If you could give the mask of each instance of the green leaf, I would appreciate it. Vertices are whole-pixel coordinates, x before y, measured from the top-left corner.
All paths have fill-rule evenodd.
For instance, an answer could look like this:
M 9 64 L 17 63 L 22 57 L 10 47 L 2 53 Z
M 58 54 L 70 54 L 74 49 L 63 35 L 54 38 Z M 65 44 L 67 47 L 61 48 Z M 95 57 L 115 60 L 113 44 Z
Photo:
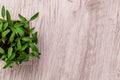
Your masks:
M 21 39 L 19 37 L 14 40 L 17 42 Z
M 16 33 L 17 32 L 15 28 L 13 27 L 10 27 L 10 29 L 13 30 L 11 31 Z
M 37 18 L 39 14 L 39 12 L 38 12 L 30 18 L 30 22 L 31 21 Z
M 4 30 L 8 27 L 8 23 L 7 21 L 4 25 L 3 30 Z
M 39 57 L 40 53 L 35 51 L 33 51 L 31 52 L 32 56 L 34 56 L 38 58 L 40 57 L 40 55 Z
M 7 59 L 10 60 L 11 60 L 15 58 L 16 54 L 15 53 L 11 53 L 13 54 Z
M 18 14 L 18 15 L 22 22 L 23 20 L 23 22 L 26 21 L 26 18 L 24 17 L 20 14 Z
M 5 58 L 4 61 L 7 61 L 8 59 L 9 58 Z
M 11 46 L 8 50 L 8 58 L 12 55 L 13 49 Z
M 5 53 L 4 49 L 0 47 L 0 53 L 3 54 Z
M 8 61 L 7 61 L 5 66 L 2 68 L 4 69 L 12 67 L 13 63 L 14 62 Z
M 13 41 L 15 36 L 15 32 L 13 32 L 10 37 L 9 40 L 12 44 Z
M 2 55 L 2 57 L 0 59 L 3 60 L 6 58 L 6 55 Z
M 33 41 L 36 45 L 38 41 L 37 37 L 37 33 L 36 31 L 33 35 L 32 33 L 32 43 Z
M 18 27 L 17 29 L 16 27 L 17 32 L 20 36 L 24 36 L 24 30 L 22 28 Z
M 11 21 L 11 17 L 9 12 L 10 11 L 6 10 L 6 17 L 7 21 Z
M 21 49 L 23 51 L 28 47 L 28 43 L 27 43 L 23 45 Z
M 3 39 L 2 37 L 2 42 L 5 43 L 4 37 Z
M 23 26 L 23 25 L 25 25 L 20 22 L 16 22 L 14 26 L 15 28 Z
M 30 43 L 29 44 L 29 45 L 33 51 L 34 51 L 38 52 L 38 48 L 34 45 L 36 44 Z
M 23 23 L 25 24 L 24 27 L 27 28 L 29 27 L 29 22 L 28 23 L 27 21 Z
M 29 37 L 23 37 L 22 40 L 25 41 L 31 41 L 31 38 Z
M 7 30 L 2 33 L 2 37 L 5 37 L 10 31 L 10 29 Z
M 15 22 L 11 20 L 7 23 L 9 23 L 10 27 L 13 27 L 14 23 Z
M 0 19 L 0 23 L 3 23 L 5 20 L 1 18 Z
M 25 60 L 26 60 L 26 59 L 28 56 L 26 52 L 21 52 L 19 57 L 18 58 L 18 59 L 20 63 Z
M 18 40 L 17 47 L 18 50 L 22 49 L 21 48 L 21 44 L 20 40 Z
M 0 24 L 0 31 L 2 31 L 2 28 L 3 24 L 1 22 Z
M 2 8 L 1 14 L 4 19 L 5 16 L 5 7 L 3 5 Z

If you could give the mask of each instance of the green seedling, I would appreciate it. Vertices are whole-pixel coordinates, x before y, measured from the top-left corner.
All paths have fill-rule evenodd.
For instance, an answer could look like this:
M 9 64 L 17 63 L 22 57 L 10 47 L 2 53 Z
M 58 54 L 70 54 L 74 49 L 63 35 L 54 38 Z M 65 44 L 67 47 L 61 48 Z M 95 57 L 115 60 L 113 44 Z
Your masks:
M 12 20 L 11 17 L 10 12 L 8 10 L 7 11 L 3 5 L 1 12 L 1 17 L 3 18 L 0 18 L 0 60 L 6 61 L 4 62 L 6 63 L 3 68 L 6 69 L 4 68 L 9 68 L 13 66 L 15 64 L 20 65 L 22 62 L 27 61 L 28 61 L 30 57 L 35 57 L 39 58 L 40 56 L 40 52 L 39 52 L 37 47 L 36 45 L 38 41 L 37 38 L 38 40 L 37 36 L 37 32 L 34 31 L 34 28 L 30 28 L 30 22 L 34 20 L 38 17 L 39 13 L 37 13 L 34 15 L 28 20 L 23 16 L 20 14 L 18 14 L 18 16 L 20 20 L 16 21 Z M 31 49 L 30 51 L 28 50 Z

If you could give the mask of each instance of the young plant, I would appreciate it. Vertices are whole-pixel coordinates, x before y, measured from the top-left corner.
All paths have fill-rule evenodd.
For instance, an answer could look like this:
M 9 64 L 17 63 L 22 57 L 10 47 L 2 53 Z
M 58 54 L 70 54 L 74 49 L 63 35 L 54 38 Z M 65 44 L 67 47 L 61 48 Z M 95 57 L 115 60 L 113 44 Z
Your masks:
M 11 16 L 8 10 L 7 11 L 3 5 L 1 12 L 2 19 L 1 17 L 0 20 L 0 60 L 2 60 L 6 62 L 6 63 L 3 68 L 8 68 L 13 66 L 13 64 L 17 64 L 18 65 L 25 61 L 29 60 L 30 57 L 35 57 L 39 58 L 40 56 L 40 54 L 36 45 L 38 41 L 37 38 L 37 32 L 34 32 L 34 27 L 32 28 L 30 28 L 30 22 L 37 18 L 39 14 L 40 13 L 37 13 L 34 15 L 28 20 L 24 17 L 22 15 L 18 14 L 18 17 L 21 19 L 17 21 L 12 20 L 11 17 Z M 30 51 L 28 50 L 31 49 Z

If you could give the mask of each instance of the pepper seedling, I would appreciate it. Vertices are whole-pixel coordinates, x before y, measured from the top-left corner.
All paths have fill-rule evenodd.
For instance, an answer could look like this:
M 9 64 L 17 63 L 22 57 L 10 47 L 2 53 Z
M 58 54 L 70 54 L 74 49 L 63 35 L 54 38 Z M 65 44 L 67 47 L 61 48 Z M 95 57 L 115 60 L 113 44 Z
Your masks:
M 15 64 L 20 65 L 22 62 L 27 61 L 28 61 L 30 57 L 35 57 L 40 58 L 41 53 L 39 51 L 36 45 L 38 41 L 37 34 L 38 33 L 34 31 L 35 27 L 31 28 L 30 27 L 30 22 L 34 20 L 38 17 L 39 13 L 38 12 L 35 14 L 28 20 L 23 16 L 20 14 L 18 14 L 18 16 L 20 20 L 16 21 L 11 19 L 11 16 L 9 11 L 5 9 L 5 8 L 3 5 L 1 12 L 1 17 L 3 18 L 0 18 L 0 60 L 6 61 L 4 62 L 6 63 L 3 68 L 6 69 L 4 68 L 9 68 L 13 66 Z M 30 51 L 28 50 L 31 49 Z

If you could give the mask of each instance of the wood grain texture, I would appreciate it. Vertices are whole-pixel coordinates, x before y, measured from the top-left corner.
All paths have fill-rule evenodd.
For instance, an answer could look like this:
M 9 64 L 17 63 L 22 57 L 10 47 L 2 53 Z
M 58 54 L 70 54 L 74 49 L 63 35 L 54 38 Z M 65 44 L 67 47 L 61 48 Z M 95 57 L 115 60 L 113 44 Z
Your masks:
M 20 66 L 15 66 L 11 69 L 3 70 L 2 67 L 4 63 L 2 61 L 0 64 L 0 80 L 120 80 L 120 0 L 1 0 L 0 3 L 0 8 L 3 4 L 6 8 L 10 10 L 11 14 L 14 17 L 12 18 L 16 20 L 18 19 L 17 14 L 20 13 L 25 16 L 29 18 L 30 17 L 36 12 L 40 12 L 40 14 L 39 19 L 35 20 L 36 21 L 31 23 L 36 27 L 36 31 L 38 31 L 39 35 L 38 34 L 39 40 L 38 47 L 42 54 L 40 59 L 39 60 L 34 58 Z

